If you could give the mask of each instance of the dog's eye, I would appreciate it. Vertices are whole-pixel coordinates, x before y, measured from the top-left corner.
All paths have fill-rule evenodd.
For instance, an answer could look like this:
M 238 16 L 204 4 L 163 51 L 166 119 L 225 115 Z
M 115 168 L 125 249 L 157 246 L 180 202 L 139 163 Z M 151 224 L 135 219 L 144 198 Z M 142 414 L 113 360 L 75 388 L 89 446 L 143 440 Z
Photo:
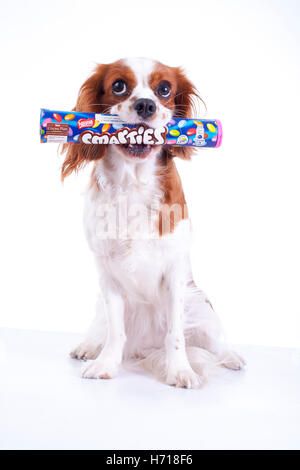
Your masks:
M 169 97 L 171 94 L 171 87 L 170 83 L 166 81 L 161 81 L 163 82 L 160 82 L 157 88 L 157 94 L 162 97 L 165 98 Z
M 113 83 L 112 87 L 112 91 L 115 95 L 119 96 L 123 95 L 127 93 L 127 86 L 124 80 L 117 80 Z

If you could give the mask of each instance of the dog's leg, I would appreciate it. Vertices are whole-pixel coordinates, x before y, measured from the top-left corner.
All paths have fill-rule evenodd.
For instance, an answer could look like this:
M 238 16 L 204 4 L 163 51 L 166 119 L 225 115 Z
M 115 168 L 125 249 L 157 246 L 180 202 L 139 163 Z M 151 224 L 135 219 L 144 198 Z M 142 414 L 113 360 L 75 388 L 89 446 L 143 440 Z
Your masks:
M 222 337 L 222 329 L 220 321 L 205 293 L 199 289 L 192 283 L 187 289 L 185 301 L 186 303 L 185 314 L 186 328 L 189 332 L 187 342 L 188 346 L 194 346 L 203 348 L 215 355 L 218 363 L 224 367 L 235 370 L 242 369 L 246 363 L 244 359 L 235 352 L 229 349 Z
M 104 378 L 106 379 L 114 377 L 117 373 L 120 364 L 122 360 L 124 343 L 126 339 L 124 324 L 124 302 L 120 292 L 108 282 L 104 282 L 102 291 L 103 293 L 103 306 L 106 318 L 107 332 L 103 348 L 98 358 L 87 365 L 82 372 L 82 376 L 85 378 Z
M 84 341 L 78 345 L 75 349 L 70 352 L 70 356 L 75 359 L 81 359 L 85 360 L 92 359 L 96 359 L 101 351 L 101 347 L 105 342 L 107 327 L 107 321 L 106 323 L 104 300 L 102 295 L 99 295 L 96 306 L 96 313 L 91 325 L 87 333 Z
M 236 370 L 240 370 L 245 368 L 246 362 L 243 357 L 228 347 L 225 341 L 218 340 L 212 336 L 206 335 L 204 331 L 200 332 L 200 336 L 206 336 L 204 344 L 206 349 L 215 355 L 218 361 L 219 365 L 229 369 Z
M 193 370 L 188 360 L 185 345 L 185 341 L 183 325 L 185 281 L 184 272 L 179 266 L 171 269 L 164 281 L 164 287 L 166 298 L 167 332 L 165 340 L 166 356 L 166 382 L 171 385 L 180 387 L 193 388 L 199 387 L 200 383 L 198 376 Z

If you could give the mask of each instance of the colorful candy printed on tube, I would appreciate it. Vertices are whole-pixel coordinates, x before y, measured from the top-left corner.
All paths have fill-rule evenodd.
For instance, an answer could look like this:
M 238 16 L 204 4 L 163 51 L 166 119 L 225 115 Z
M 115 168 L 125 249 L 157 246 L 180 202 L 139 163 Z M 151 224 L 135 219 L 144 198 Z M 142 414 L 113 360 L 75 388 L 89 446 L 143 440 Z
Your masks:
M 154 129 L 143 123 L 133 124 L 127 124 L 122 122 L 118 116 L 114 115 L 99 114 L 87 113 L 54 111 L 42 109 L 40 119 L 40 138 L 41 142 L 55 142 L 62 143 L 71 142 L 76 143 L 81 142 L 85 144 L 119 144 L 170 145 L 200 147 L 220 147 L 222 139 L 222 127 L 219 120 L 172 118 L 168 124 Z

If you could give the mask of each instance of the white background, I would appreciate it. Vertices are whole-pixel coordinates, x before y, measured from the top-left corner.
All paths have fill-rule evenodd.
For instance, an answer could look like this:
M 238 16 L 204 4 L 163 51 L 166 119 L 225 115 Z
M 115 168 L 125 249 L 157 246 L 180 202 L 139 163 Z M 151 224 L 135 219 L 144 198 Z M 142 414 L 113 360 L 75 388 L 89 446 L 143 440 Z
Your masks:
M 0 28 L 1 52 L 0 96 L 1 162 L 0 180 L 1 202 L 1 273 L 0 326 L 32 329 L 83 332 L 93 316 L 97 287 L 96 271 L 83 234 L 82 223 L 83 194 L 89 170 L 61 184 L 59 170 L 62 161 L 55 144 L 39 144 L 39 107 L 69 111 L 75 103 L 78 90 L 97 62 L 109 62 L 125 56 L 149 56 L 172 66 L 183 65 L 208 105 L 208 117 L 221 119 L 224 129 L 224 143 L 219 150 L 201 149 L 190 163 L 178 161 L 194 227 L 192 258 L 195 279 L 201 288 L 206 290 L 223 320 L 228 340 L 234 343 L 294 346 L 300 345 L 300 311 L 299 278 L 300 263 L 299 184 L 300 171 L 299 150 L 299 23 L 300 5 L 297 0 L 231 0 L 147 2 L 135 1 L 17 1 L 1 2 Z

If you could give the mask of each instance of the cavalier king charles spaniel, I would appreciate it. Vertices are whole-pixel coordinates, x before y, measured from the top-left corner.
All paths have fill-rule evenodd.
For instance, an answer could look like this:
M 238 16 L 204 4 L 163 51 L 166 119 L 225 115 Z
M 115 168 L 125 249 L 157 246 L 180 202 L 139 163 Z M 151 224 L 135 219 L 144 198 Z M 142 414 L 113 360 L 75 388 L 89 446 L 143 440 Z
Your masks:
M 190 223 L 181 181 L 175 165 L 175 157 L 190 159 L 192 148 L 137 144 L 101 145 L 77 143 L 67 143 L 62 147 L 66 155 L 62 168 L 62 179 L 89 162 L 93 164 L 90 184 L 86 194 L 84 222 L 87 239 L 96 261 L 100 287 L 95 318 L 83 342 L 70 353 L 73 358 L 89 360 L 82 371 L 82 377 L 109 379 L 115 377 L 123 360 L 132 359 L 169 385 L 197 389 L 220 365 L 235 370 L 242 369 L 245 361 L 222 342 L 219 320 L 208 298 L 194 283 L 189 259 Z M 200 98 L 195 88 L 180 67 L 170 67 L 156 61 L 142 58 L 133 58 L 97 66 L 94 72 L 81 87 L 74 110 L 80 112 L 105 113 L 118 115 L 124 123 L 142 123 L 153 128 L 166 125 L 173 117 L 192 117 L 194 101 Z

